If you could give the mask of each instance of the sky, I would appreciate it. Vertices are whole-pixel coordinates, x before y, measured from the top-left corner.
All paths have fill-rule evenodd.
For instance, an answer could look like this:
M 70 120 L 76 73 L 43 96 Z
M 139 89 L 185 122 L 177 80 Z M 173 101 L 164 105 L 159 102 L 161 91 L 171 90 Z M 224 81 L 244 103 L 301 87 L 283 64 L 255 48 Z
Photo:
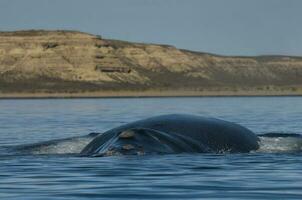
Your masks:
M 179 48 L 225 55 L 289 55 L 302 56 L 302 0 L 0 0 L 0 31 L 11 31 L 29 29 L 43 29 L 54 30 L 61 29 L 76 30 L 100 35 L 105 38 L 151 43 L 168 44 Z

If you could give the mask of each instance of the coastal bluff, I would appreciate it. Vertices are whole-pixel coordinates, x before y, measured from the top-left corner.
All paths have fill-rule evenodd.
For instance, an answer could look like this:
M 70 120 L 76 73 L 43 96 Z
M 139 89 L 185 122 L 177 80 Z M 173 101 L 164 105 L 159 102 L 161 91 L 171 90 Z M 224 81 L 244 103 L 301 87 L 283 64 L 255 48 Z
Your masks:
M 90 97 L 113 96 L 206 96 L 259 95 L 302 95 L 302 57 L 284 56 L 257 56 L 253 57 L 235 56 L 224 56 L 179 49 L 173 46 L 166 45 L 138 43 L 107 39 L 100 36 L 74 31 L 61 31 L 29 30 L 28 31 L 0 32 L 0 97 Z

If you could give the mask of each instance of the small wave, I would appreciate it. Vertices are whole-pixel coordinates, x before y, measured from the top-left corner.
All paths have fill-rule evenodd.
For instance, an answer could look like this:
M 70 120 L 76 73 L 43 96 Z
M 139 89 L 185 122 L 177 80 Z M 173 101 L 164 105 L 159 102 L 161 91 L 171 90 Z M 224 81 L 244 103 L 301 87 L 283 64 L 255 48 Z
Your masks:
M 289 153 L 302 152 L 302 137 L 293 136 L 271 137 L 259 136 L 260 142 L 259 141 L 260 148 L 255 152 L 272 153 Z
M 0 152 L 5 153 L 21 155 L 39 155 L 72 154 L 80 154 L 83 149 L 91 142 L 98 133 L 92 133 L 85 136 L 74 137 L 62 139 L 53 140 L 32 144 L 13 146 L 4 148 Z M 302 152 L 302 135 L 298 134 L 274 133 L 269 133 L 267 134 L 258 135 L 260 140 L 259 145 L 259 149 L 254 152 L 261 153 L 295 153 Z
M 75 137 L 49 141 L 32 144 L 15 146 L 11 148 L 11 151 L 13 151 L 18 154 L 28 154 L 32 155 L 47 154 L 79 154 L 86 145 L 94 138 L 95 134 L 90 134 L 86 136 Z

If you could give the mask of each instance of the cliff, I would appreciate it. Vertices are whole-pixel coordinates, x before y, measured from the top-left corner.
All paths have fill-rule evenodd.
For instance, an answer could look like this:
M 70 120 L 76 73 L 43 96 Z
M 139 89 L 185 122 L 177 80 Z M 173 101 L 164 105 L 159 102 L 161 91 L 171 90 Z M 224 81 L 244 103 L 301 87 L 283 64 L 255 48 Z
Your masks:
M 130 92 L 134 94 L 154 94 L 159 93 L 163 95 L 167 94 L 210 95 L 234 95 L 251 95 L 255 94 L 266 95 L 284 94 L 289 95 L 302 95 L 302 57 L 278 56 L 236 57 L 222 56 L 179 49 L 167 45 L 132 43 L 123 41 L 103 39 L 99 36 L 73 31 L 52 31 L 34 30 L 32 31 L 0 32 L 0 94 L 42 93 L 47 94 L 59 93 L 72 94 L 95 93 L 97 97 L 109 91 L 113 96 Z

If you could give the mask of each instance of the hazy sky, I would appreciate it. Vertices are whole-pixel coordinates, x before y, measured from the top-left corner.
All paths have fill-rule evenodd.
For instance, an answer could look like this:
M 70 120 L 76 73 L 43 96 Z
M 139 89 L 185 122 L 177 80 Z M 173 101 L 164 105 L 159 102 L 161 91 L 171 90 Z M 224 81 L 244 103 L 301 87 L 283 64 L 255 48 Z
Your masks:
M 110 38 L 133 41 L 170 44 L 180 48 L 230 55 L 248 55 L 273 54 L 302 55 L 302 0 L 0 0 L 0 31 L 8 31 L 26 29 L 70 29 L 99 34 L 106 38 Z

